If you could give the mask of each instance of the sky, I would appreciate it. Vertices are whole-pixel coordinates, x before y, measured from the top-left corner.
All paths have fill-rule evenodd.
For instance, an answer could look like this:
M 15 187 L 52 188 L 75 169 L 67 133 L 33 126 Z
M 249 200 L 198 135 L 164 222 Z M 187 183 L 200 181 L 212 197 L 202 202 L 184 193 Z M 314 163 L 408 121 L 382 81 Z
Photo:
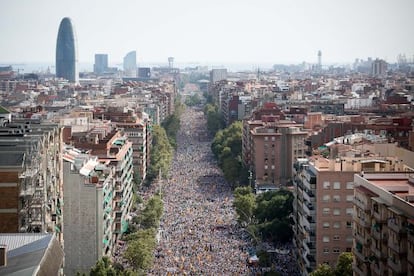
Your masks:
M 122 63 L 123 58 L 129 51 L 136 50 L 138 63 L 166 62 L 171 55 L 177 63 L 263 63 L 280 64 L 308 62 L 317 63 L 317 51 L 322 50 L 322 63 L 352 63 L 356 58 L 365 59 L 369 57 L 384 59 L 388 62 L 395 62 L 398 54 L 404 54 L 411 59 L 414 55 L 414 0 L 210 0 L 206 1 L 194 0 L 0 0 L 0 64 L 13 63 L 47 62 L 54 63 L 56 42 L 59 24 L 64 17 L 70 17 L 75 27 L 78 43 L 78 58 L 80 62 L 93 63 L 95 53 L 109 54 L 109 64 Z

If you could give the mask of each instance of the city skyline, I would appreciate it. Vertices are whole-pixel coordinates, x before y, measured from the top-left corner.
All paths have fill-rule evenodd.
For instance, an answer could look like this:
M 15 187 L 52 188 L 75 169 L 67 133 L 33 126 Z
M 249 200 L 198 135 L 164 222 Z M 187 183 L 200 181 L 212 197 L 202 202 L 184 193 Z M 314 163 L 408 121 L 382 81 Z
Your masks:
M 53 62 L 59 23 L 65 16 L 71 18 L 77 33 L 79 62 L 93 64 L 95 54 L 108 54 L 110 64 L 122 63 L 123 58 L 129 51 L 137 51 L 137 63 L 167 62 L 168 56 L 174 56 L 177 63 L 266 63 L 271 64 L 308 62 L 316 64 L 318 60 L 317 52 L 322 51 L 322 64 L 333 63 L 352 63 L 356 58 L 365 59 L 369 57 L 383 59 L 389 62 L 395 62 L 398 54 L 404 54 L 411 60 L 414 54 L 414 39 L 410 34 L 410 27 L 414 25 L 414 18 L 410 14 L 414 7 L 414 2 L 409 0 L 387 1 L 306 1 L 302 0 L 286 1 L 270 1 L 265 0 L 253 1 L 210 1 L 207 5 L 187 0 L 170 1 L 160 0 L 141 3 L 130 0 L 121 2 L 103 1 L 63 1 L 58 2 L 47 0 L 32 2 L 28 0 L 17 1 L 5 0 L 0 3 L 0 26 L 4 39 L 0 47 L 0 63 Z

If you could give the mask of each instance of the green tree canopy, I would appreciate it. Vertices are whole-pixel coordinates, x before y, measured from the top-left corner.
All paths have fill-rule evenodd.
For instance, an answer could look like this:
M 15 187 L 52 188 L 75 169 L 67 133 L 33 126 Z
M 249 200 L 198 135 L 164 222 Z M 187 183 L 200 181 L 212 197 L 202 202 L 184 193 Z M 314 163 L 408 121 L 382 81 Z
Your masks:
M 157 177 L 160 169 L 164 176 L 166 176 L 168 172 L 171 162 L 173 154 L 173 149 L 167 137 L 165 130 L 161 127 L 157 125 L 154 125 L 152 133 L 153 137 L 152 144 L 153 146 L 151 150 L 151 164 L 148 170 L 148 180 L 151 181 L 156 177 Z
M 344 252 L 339 255 L 335 269 L 335 275 L 338 276 L 352 276 L 353 274 L 352 264 L 353 260 L 353 256 L 351 252 Z
M 310 276 L 335 276 L 334 270 L 329 265 L 325 264 L 321 264 L 317 267 L 318 268 L 311 273 L 310 272 Z
M 240 182 L 240 175 L 246 175 L 241 173 L 242 169 L 243 169 L 241 160 L 242 146 L 241 140 L 242 132 L 242 124 L 239 120 L 225 129 L 217 132 L 211 146 L 213 153 L 217 159 L 219 165 L 223 171 L 225 178 L 229 182 L 234 186 L 235 182 Z
M 251 223 L 256 206 L 255 195 L 251 192 L 251 188 L 249 187 L 239 187 L 235 189 L 235 194 L 234 192 L 235 197 L 233 202 L 233 206 L 238 216 L 238 219 L 239 223 L 244 224 L 249 224 Z

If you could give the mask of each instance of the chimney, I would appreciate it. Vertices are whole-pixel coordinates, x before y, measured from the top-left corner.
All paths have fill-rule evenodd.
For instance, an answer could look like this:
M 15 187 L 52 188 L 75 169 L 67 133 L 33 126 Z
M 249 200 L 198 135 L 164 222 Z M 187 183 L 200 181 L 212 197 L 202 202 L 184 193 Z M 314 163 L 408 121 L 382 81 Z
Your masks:
M 0 245 L 0 267 L 8 265 L 7 264 L 7 245 Z

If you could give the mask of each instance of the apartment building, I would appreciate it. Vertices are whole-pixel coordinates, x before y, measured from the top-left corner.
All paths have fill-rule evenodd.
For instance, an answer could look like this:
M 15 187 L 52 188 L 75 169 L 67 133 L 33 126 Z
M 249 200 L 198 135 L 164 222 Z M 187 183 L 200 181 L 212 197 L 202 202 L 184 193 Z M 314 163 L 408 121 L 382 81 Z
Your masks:
M 118 187 L 114 195 L 114 199 L 116 207 L 115 226 L 114 233 L 118 235 L 125 232 L 128 227 L 128 216 L 131 209 L 133 192 L 133 154 L 132 143 L 128 139 L 124 132 L 115 128 L 109 122 L 95 127 L 87 133 L 73 133 L 69 142 L 75 147 L 81 150 L 90 151 L 90 154 L 98 157 L 99 162 L 106 164 L 109 167 L 115 167 L 115 172 L 114 176 L 115 182 L 115 186 Z
M 121 210 L 115 199 L 116 193 L 120 191 L 121 185 L 115 185 L 115 167 L 110 167 L 98 161 L 98 158 L 82 151 L 71 146 L 65 146 L 63 153 L 64 200 L 65 220 L 64 224 L 66 245 L 64 250 L 65 254 L 65 264 L 64 271 L 66 275 L 74 275 L 78 272 L 84 273 L 88 273 L 91 267 L 103 256 L 111 256 L 115 244 L 117 239 L 115 222 L 117 218 L 117 214 L 116 210 Z
M 295 242 L 300 268 L 304 275 L 308 275 L 312 271 L 320 264 L 324 263 L 334 266 L 341 252 L 351 252 L 353 241 L 352 227 L 353 223 L 354 179 L 354 174 L 363 171 L 397 171 L 402 169 L 402 164 L 395 157 L 382 157 L 371 154 L 356 153 L 350 156 L 351 151 L 347 151 L 348 156 L 343 156 L 327 159 L 320 156 L 315 156 L 310 159 L 298 159 L 295 164 L 294 193 L 294 224 Z
M 363 173 L 354 175 L 355 190 L 353 228 L 354 239 L 353 250 L 354 258 L 353 267 L 354 275 L 414 275 L 414 170 L 405 168 L 405 172 L 393 173 Z
M 260 189 L 266 187 L 278 188 L 282 185 L 288 184 L 293 178 L 293 164 L 296 159 L 305 157 L 305 146 L 304 141 L 308 133 L 301 130 L 302 125 L 287 121 L 278 120 L 278 116 L 268 115 L 263 115 L 260 120 L 243 120 L 242 153 L 244 165 L 250 169 L 254 174 L 255 178 L 256 189 Z
M 58 240 L 63 244 L 62 224 L 63 220 L 62 213 L 62 200 L 63 196 L 61 168 L 62 164 L 60 156 L 61 148 L 61 130 L 58 125 L 42 123 L 31 120 L 16 120 L 0 128 L 0 233 L 35 232 L 41 233 L 48 232 L 55 232 Z

